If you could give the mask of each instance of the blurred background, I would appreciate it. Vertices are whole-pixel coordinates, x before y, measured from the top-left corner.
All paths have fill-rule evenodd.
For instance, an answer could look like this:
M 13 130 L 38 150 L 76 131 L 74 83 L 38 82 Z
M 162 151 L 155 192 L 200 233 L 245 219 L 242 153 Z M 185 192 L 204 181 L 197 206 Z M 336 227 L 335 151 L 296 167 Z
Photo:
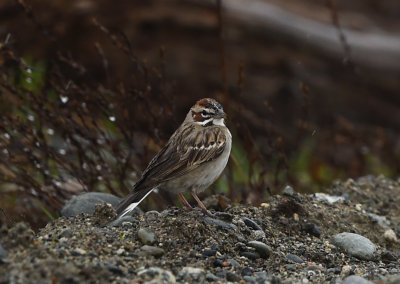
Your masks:
M 83 0 L 79 1 L 2 0 L 0 7 L 0 221 L 6 223 L 24 220 L 38 227 L 57 217 L 64 201 L 72 195 L 87 191 L 107 192 L 120 196 L 125 196 L 148 163 L 182 121 L 190 107 L 201 97 L 218 98 L 228 114 L 228 125 L 234 137 L 232 155 L 225 173 L 212 188 L 204 193 L 202 199 L 214 193 L 222 193 L 234 201 L 257 205 L 290 184 L 299 192 L 323 191 L 334 179 L 383 174 L 390 177 L 398 177 L 400 169 L 400 2 L 396 0 L 230 0 L 198 1 L 194 0 L 130 1 Z M 142 205 L 143 209 L 160 210 L 176 203 L 176 197 L 165 194 L 152 194 Z

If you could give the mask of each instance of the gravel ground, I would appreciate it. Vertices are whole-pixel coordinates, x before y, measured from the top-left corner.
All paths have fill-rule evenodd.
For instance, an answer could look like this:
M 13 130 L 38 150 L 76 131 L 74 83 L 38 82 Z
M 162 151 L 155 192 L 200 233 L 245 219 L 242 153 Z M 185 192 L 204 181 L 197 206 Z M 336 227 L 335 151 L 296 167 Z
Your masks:
M 2 227 L 0 233 L 0 283 L 200 283 L 204 282 L 273 283 L 372 283 L 400 283 L 400 244 L 397 238 L 400 234 L 400 182 L 381 177 L 368 177 L 334 183 L 326 192 L 330 195 L 303 195 L 286 188 L 282 195 L 272 196 L 258 207 L 231 204 L 223 198 L 216 196 L 208 198 L 205 202 L 212 209 L 219 212 L 216 218 L 205 217 L 200 211 L 189 212 L 176 208 L 170 208 L 162 212 L 151 211 L 125 219 L 121 222 L 109 224 L 116 215 L 110 204 L 97 206 L 93 215 L 81 214 L 75 217 L 60 217 L 35 234 L 25 223 L 19 223 L 10 228 Z M 331 203 L 334 195 L 338 201 Z

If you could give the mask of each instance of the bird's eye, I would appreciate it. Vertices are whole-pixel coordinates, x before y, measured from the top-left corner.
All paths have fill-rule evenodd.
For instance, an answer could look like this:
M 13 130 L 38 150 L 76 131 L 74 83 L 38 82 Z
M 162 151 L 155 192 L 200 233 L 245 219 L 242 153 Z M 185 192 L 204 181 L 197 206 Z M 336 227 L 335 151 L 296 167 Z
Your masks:
M 203 110 L 201 113 L 203 117 L 206 116 L 210 115 L 209 114 L 206 110 Z

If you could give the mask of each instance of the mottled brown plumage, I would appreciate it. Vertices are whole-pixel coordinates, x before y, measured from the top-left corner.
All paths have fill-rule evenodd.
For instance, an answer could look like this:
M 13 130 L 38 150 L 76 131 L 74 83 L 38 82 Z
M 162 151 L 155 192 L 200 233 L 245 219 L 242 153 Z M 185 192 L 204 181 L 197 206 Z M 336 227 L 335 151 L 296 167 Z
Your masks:
M 212 99 L 202 99 L 193 106 L 187 115 L 185 120 L 181 126 L 176 130 L 167 143 L 151 161 L 131 192 L 117 207 L 117 213 L 122 216 L 131 211 L 135 207 L 155 188 L 169 191 L 180 194 L 180 198 L 184 200 L 184 205 L 189 206 L 181 193 L 187 191 L 195 195 L 200 192 L 213 183 L 225 167 L 228 159 L 231 148 L 231 134 L 223 122 L 225 115 L 221 105 L 216 101 Z M 204 210 L 204 205 L 200 202 L 199 206 Z

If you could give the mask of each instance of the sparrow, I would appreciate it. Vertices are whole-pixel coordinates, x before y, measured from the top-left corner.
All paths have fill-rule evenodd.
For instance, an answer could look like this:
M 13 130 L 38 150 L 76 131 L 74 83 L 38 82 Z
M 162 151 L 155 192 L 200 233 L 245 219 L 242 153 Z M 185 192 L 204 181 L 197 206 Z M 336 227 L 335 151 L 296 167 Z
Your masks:
M 121 218 L 129 213 L 155 189 L 167 191 L 177 194 L 185 208 L 189 210 L 194 210 L 182 194 L 189 192 L 196 201 L 202 212 L 209 216 L 213 216 L 206 208 L 197 195 L 202 192 L 212 184 L 219 177 L 226 166 L 230 155 L 232 144 L 232 136 L 229 130 L 225 125 L 224 121 L 226 115 L 221 104 L 212 98 L 203 98 L 196 103 L 188 112 L 184 121 L 173 134 L 165 145 L 156 155 L 151 161 L 131 191 L 119 204 L 116 209 L 118 215 L 117 218 Z

